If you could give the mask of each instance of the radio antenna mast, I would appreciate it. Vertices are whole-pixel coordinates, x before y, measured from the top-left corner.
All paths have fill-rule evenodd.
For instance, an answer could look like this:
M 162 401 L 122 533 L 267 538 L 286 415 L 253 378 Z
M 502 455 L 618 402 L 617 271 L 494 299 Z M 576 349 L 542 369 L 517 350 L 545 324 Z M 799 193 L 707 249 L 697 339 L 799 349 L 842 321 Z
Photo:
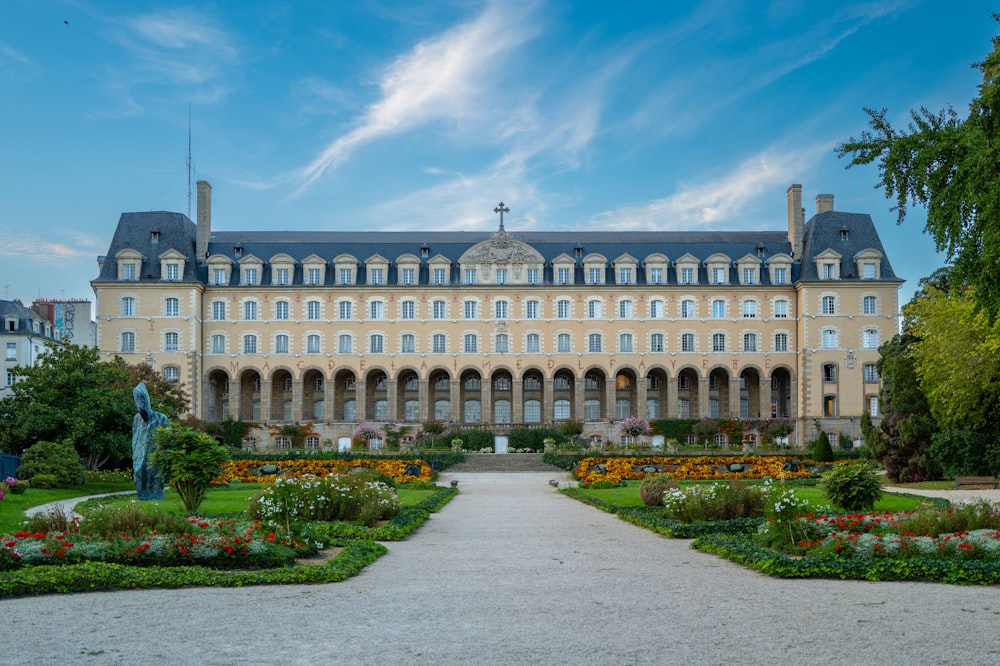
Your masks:
M 192 171 L 191 148 L 191 105 L 189 101 L 188 145 L 186 166 L 187 170 L 187 213 L 189 220 L 191 216 L 191 179 Z

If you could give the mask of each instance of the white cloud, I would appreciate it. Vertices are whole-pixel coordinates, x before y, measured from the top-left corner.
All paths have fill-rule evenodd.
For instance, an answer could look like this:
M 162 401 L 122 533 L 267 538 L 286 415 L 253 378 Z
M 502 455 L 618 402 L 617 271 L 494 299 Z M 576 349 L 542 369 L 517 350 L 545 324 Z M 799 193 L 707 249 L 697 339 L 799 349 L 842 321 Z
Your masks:
M 819 143 L 801 149 L 784 151 L 765 150 L 735 166 L 732 171 L 713 181 L 684 185 L 675 194 L 641 205 L 632 205 L 601 213 L 591 218 L 587 226 L 625 230 L 689 230 L 696 227 L 733 229 L 741 226 L 760 227 L 757 220 L 749 219 L 744 214 L 754 201 L 763 196 L 771 197 L 776 189 L 798 181 L 804 172 L 830 153 L 833 144 Z
M 538 33 L 530 16 L 533 6 L 489 5 L 476 19 L 418 44 L 407 54 L 396 59 L 382 76 L 380 83 L 381 95 L 358 120 L 354 129 L 333 141 L 310 163 L 295 174 L 299 192 L 308 188 L 329 169 L 338 166 L 359 146 L 382 137 L 400 133 L 435 120 L 461 121 L 479 104 L 477 98 L 486 93 L 496 67 L 506 55 Z
M 65 237 L 67 242 L 53 241 L 27 234 L 22 230 L 0 226 L 0 256 L 10 257 L 50 265 L 61 265 L 67 260 L 83 258 L 92 258 L 99 249 L 106 249 L 106 242 L 94 238 L 77 232 L 57 232 L 53 235 Z

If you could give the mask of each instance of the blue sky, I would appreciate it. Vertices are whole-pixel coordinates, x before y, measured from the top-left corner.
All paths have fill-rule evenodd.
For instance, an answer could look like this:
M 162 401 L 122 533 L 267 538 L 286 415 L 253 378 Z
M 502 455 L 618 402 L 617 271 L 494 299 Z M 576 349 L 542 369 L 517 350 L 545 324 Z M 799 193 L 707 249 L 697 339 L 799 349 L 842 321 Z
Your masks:
M 945 262 L 924 233 L 922 211 L 914 210 L 901 228 L 876 182 L 876 167 L 845 169 L 833 147 L 865 128 L 864 106 L 887 107 L 896 124 L 905 124 L 910 108 L 952 106 L 964 116 L 981 77 L 970 65 L 984 57 L 998 28 L 985 1 L 808 2 L 792 0 L 728 2 L 513 2 L 389 0 L 366 2 L 220 0 L 195 4 L 96 0 L 4 0 L 0 13 L 0 189 L 0 287 L 7 298 L 94 298 L 90 285 L 122 211 L 188 211 L 187 147 L 190 105 L 194 177 L 213 184 L 213 229 L 378 230 L 495 230 L 497 202 L 508 204 L 507 230 L 628 229 L 644 230 L 785 229 L 787 185 L 802 182 L 808 219 L 817 194 L 834 193 L 836 209 L 872 214 L 897 274 L 906 279 L 900 303 L 910 298 L 918 280 Z

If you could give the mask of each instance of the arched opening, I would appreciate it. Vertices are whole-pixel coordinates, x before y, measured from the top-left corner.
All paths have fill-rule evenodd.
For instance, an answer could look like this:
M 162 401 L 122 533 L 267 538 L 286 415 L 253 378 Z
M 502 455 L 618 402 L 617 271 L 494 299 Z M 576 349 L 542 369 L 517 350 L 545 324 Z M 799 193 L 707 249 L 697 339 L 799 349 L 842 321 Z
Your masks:
M 315 369 L 308 369 L 303 376 L 303 412 L 302 416 L 303 420 L 322 421 L 326 419 L 325 400 L 325 380 L 322 372 Z
M 637 414 L 637 377 L 634 371 L 630 369 L 623 369 L 618 372 L 615 377 L 615 394 L 614 417 L 617 421 Z
M 661 369 L 652 369 L 647 373 L 646 380 L 646 417 L 649 419 L 655 419 L 666 418 L 668 411 L 667 407 L 668 387 L 668 378 L 666 372 Z
M 575 418 L 573 407 L 575 400 L 575 378 L 572 372 L 565 370 L 561 370 L 556 372 L 553 378 L 553 408 L 552 417 L 554 421 L 561 421 Z
M 793 415 L 792 401 L 791 374 L 786 368 L 776 368 L 771 373 L 771 381 L 770 404 L 771 418 L 789 418 Z
M 691 368 L 684 368 L 678 373 L 677 382 L 678 418 L 700 418 L 701 411 L 699 401 L 699 377 L 697 371 Z
M 729 372 L 721 368 L 714 368 L 709 375 L 709 405 L 708 416 L 713 419 L 724 418 L 732 418 L 730 406 L 730 377 Z
M 283 368 L 274 372 L 271 381 L 271 388 L 270 413 L 267 418 L 272 421 L 293 421 L 293 379 L 291 373 Z
M 497 370 L 491 377 L 492 418 L 494 423 L 501 424 L 512 424 L 513 386 L 513 381 L 511 373 L 505 370 Z
M 594 369 L 587 371 L 584 377 L 584 420 L 591 421 L 605 420 L 607 412 L 605 403 L 606 389 L 606 376 L 602 370 Z
M 357 418 L 357 406 L 356 402 L 357 388 L 356 384 L 357 378 L 353 371 L 345 369 L 339 371 L 334 375 L 335 391 L 334 419 L 347 422 L 355 422 Z
M 366 419 L 371 421 L 382 422 L 388 421 L 388 375 L 382 370 L 373 370 L 366 377 L 366 402 L 365 409 Z
M 225 371 L 216 369 L 211 371 L 208 375 L 207 416 L 206 421 L 218 422 L 225 420 L 229 415 L 230 377 Z
M 760 374 L 756 368 L 746 368 L 740 374 L 739 380 L 740 398 L 739 416 L 743 419 L 755 419 L 766 418 L 766 415 L 761 414 L 760 383 Z
M 247 421 L 259 422 L 261 418 L 261 375 L 255 370 L 245 370 L 240 377 L 240 419 Z
M 525 423 L 541 423 L 545 412 L 543 401 L 544 397 L 544 380 L 540 371 L 530 370 L 525 373 L 522 380 L 523 419 Z
M 411 370 L 407 370 L 400 373 L 397 379 L 397 418 L 408 423 L 418 423 L 420 419 L 419 378 L 416 372 Z
M 436 370 L 431 373 L 429 380 L 429 388 L 431 404 L 433 408 L 432 412 L 433 416 L 433 420 L 443 423 L 448 423 L 452 421 L 452 415 L 450 385 L 451 382 L 449 374 L 443 370 Z

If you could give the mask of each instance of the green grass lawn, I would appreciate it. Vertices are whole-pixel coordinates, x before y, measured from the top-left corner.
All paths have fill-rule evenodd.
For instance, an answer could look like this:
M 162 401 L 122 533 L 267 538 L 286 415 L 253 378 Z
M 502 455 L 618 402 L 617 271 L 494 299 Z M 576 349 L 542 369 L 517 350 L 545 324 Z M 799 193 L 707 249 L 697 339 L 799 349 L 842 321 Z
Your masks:
M 581 492 L 617 506 L 627 507 L 636 506 L 644 506 L 639 494 L 640 481 L 627 481 L 626 486 L 608 489 L 600 489 L 596 490 L 581 488 Z M 819 486 L 813 485 L 809 486 L 797 485 L 793 482 L 789 482 L 787 486 L 793 489 L 797 497 L 807 501 L 813 511 L 829 510 L 829 502 L 823 489 Z M 874 508 L 878 511 L 906 511 L 918 508 L 924 502 L 920 498 L 904 496 L 886 493 Z M 682 487 L 690 484 L 682 482 Z
M 52 502 L 98 494 L 125 491 L 135 488 L 131 482 L 90 482 L 85 485 L 68 488 L 45 489 L 29 488 L 22 494 L 6 493 L 4 499 L 0 501 L 0 534 L 18 531 L 21 522 L 25 517 L 24 513 L 27 509 Z

